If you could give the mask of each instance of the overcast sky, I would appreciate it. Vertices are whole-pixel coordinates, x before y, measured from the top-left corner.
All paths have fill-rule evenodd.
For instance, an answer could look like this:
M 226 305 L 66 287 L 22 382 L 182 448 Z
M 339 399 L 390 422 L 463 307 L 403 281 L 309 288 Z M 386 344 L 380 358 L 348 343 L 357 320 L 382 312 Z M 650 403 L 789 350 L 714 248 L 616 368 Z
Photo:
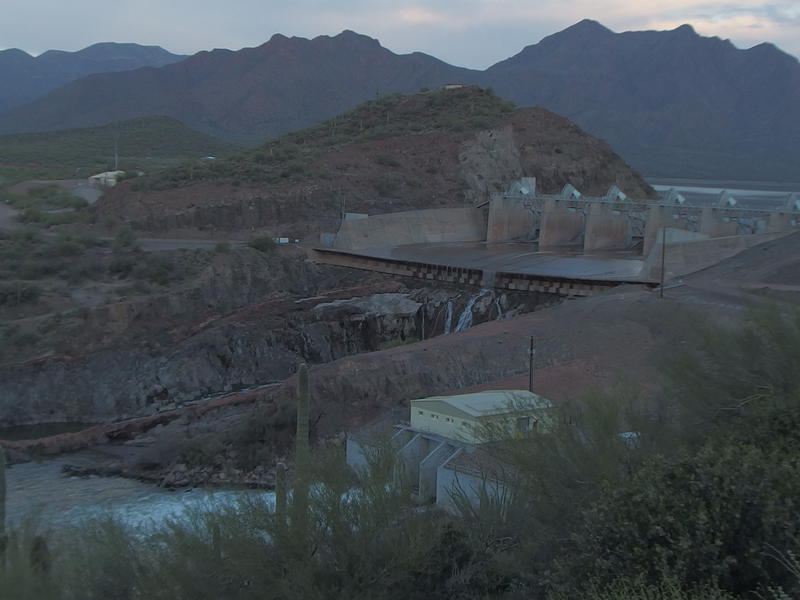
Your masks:
M 753 1 L 749 0 L 335 0 L 0 0 L 0 49 L 17 47 L 35 55 L 47 49 L 77 50 L 100 41 L 132 42 L 160 46 L 183 55 L 215 48 L 238 48 L 260 45 L 276 33 L 306 37 L 335 34 L 347 28 L 379 39 L 384 46 L 399 54 L 419 50 L 461 67 L 483 68 L 518 52 L 521 48 L 585 18 L 596 19 L 614 31 L 673 28 L 689 22 L 701 35 L 725 37 L 743 49 L 767 40 L 794 56 L 800 56 L 800 0 Z

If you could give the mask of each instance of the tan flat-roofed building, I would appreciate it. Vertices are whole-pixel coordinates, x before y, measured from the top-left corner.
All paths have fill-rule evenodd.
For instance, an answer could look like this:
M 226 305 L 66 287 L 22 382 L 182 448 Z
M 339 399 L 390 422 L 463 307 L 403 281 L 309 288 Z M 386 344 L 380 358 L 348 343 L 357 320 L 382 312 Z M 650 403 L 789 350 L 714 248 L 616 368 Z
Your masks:
M 546 428 L 549 423 L 548 413 L 552 405 L 547 399 L 526 390 L 497 390 L 450 396 L 440 396 L 411 400 L 410 428 L 470 444 L 481 443 L 495 439 L 516 437 L 531 431 Z

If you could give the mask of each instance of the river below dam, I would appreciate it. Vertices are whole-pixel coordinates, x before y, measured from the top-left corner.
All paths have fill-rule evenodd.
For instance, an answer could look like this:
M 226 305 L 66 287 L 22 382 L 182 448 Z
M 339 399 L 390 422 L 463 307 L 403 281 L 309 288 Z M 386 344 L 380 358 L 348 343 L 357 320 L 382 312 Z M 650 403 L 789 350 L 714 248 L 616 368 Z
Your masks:
M 195 488 L 171 490 L 135 480 L 118 477 L 79 477 L 66 475 L 61 471 L 65 464 L 78 465 L 91 463 L 98 458 L 93 450 L 41 461 L 12 465 L 6 470 L 7 488 L 7 519 L 10 524 L 20 524 L 30 518 L 35 519 L 38 526 L 46 528 L 77 524 L 83 520 L 111 515 L 128 526 L 142 528 L 157 526 L 172 517 L 180 517 L 185 511 L 223 504 L 231 504 L 247 496 L 258 495 L 273 499 L 274 493 L 261 490 Z

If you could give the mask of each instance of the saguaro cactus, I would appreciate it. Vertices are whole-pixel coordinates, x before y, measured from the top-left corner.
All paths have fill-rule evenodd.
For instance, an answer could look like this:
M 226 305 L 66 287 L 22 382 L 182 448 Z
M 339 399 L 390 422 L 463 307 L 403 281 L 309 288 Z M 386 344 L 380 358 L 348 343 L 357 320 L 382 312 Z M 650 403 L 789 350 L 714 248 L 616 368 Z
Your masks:
M 308 369 L 305 364 L 301 364 L 298 373 L 298 385 L 296 437 L 295 444 L 295 473 L 292 500 L 292 525 L 293 533 L 299 541 L 303 541 L 307 535 L 310 452 L 309 445 L 309 411 L 310 399 Z
M 305 468 L 309 457 L 309 409 L 310 403 L 309 380 L 308 369 L 306 364 L 301 364 L 298 371 L 298 385 L 297 416 L 295 450 L 296 467 L 298 471 L 301 467 Z
M 0 445 L 0 569 L 4 565 L 6 544 L 7 544 L 6 537 L 5 521 L 6 513 L 6 479 L 5 475 L 6 467 L 6 461 L 4 449 Z
M 281 524 L 285 523 L 287 503 L 287 467 L 283 462 L 279 462 L 276 467 L 275 503 L 275 513 Z
M 41 575 L 48 575 L 51 567 L 51 557 L 48 545 L 44 536 L 40 535 L 36 535 L 33 539 L 32 546 L 30 552 L 30 562 L 33 569 Z

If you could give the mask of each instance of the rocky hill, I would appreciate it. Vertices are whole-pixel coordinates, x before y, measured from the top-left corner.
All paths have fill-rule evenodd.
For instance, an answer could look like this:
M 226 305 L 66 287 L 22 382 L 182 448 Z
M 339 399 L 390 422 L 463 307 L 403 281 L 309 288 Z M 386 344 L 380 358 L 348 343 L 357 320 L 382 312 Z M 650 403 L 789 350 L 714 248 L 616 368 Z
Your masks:
M 63 85 L 86 76 L 97 73 L 126 71 L 146 67 L 161 67 L 182 60 L 185 56 L 173 54 L 160 47 L 125 43 L 108 43 L 95 44 L 77 52 L 50 50 L 38 56 L 34 57 L 19 49 L 0 50 L 0 80 L 3 84 L 0 94 L 0 110 L 5 110 L 34 100 Z
M 214 231 L 250 233 L 254 229 L 277 235 L 315 238 L 319 231 L 336 231 L 342 211 L 372 213 L 473 204 L 486 198 L 490 192 L 500 191 L 521 176 L 536 176 L 542 191 L 556 194 L 568 181 L 588 194 L 603 195 L 611 185 L 617 185 L 632 197 L 655 198 L 653 190 L 604 143 L 588 135 L 566 119 L 541 108 L 517 109 L 488 90 L 474 87 L 381 97 L 316 127 L 289 134 L 255 149 L 227 159 L 189 163 L 120 185 L 97 203 L 97 222 L 125 220 L 144 230 L 200 229 L 212 236 Z
M 309 40 L 278 35 L 257 48 L 203 52 L 181 62 L 160 68 L 96 75 L 73 82 L 32 103 L 0 113 L 0 133 L 92 126 L 152 114 L 171 116 L 202 132 L 253 145 L 286 132 L 319 123 L 378 95 L 396 92 L 410 93 L 456 81 L 494 87 L 500 96 L 525 106 L 539 105 L 568 117 L 591 134 L 604 139 L 631 164 L 648 175 L 683 177 L 800 181 L 800 152 L 795 141 L 800 138 L 800 62 L 769 43 L 739 50 L 726 40 L 699 36 L 688 24 L 671 31 L 614 32 L 588 19 L 548 37 L 484 71 L 461 69 L 421 53 L 398 55 L 380 46 L 377 40 L 350 31 Z

